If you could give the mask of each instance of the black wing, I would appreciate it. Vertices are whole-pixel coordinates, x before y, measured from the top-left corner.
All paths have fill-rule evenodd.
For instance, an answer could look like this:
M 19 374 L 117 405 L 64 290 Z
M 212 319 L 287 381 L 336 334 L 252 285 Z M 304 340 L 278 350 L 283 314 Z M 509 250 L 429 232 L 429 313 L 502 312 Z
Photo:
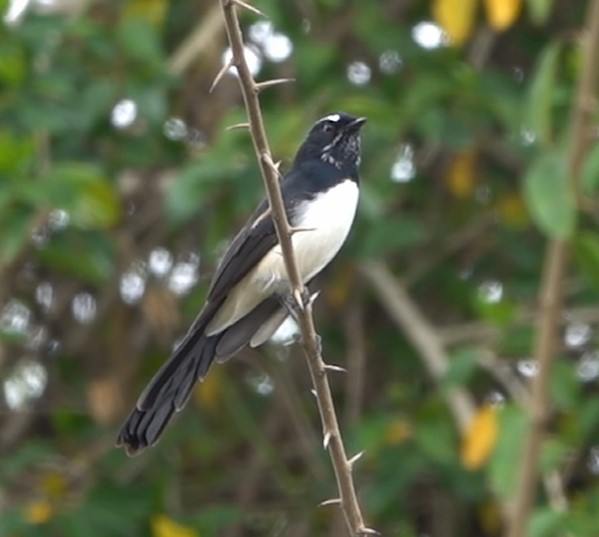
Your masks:
M 258 207 L 247 223 L 233 239 L 220 263 L 212 280 L 208 293 L 208 301 L 213 301 L 222 298 L 257 265 L 260 261 L 278 242 L 268 202 L 264 200 Z
M 211 283 L 208 293 L 208 301 L 217 300 L 224 297 L 232 287 L 245 277 L 278 242 L 269 204 L 267 200 L 263 200 L 245 225 L 232 241 L 219 265 Z M 311 194 L 310 190 L 315 188 L 320 189 L 329 185 L 323 183 L 323 177 L 314 166 L 310 165 L 299 168 L 295 166 L 286 173 L 280 183 L 287 216 L 293 226 L 293 220 L 296 200 L 309 198 Z M 329 181 L 335 181 L 338 176 L 327 172 Z

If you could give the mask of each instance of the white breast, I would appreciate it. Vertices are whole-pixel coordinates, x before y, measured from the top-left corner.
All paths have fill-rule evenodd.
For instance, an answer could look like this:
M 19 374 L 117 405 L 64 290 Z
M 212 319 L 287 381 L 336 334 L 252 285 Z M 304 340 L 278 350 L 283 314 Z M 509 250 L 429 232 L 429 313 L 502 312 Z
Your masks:
M 302 279 L 305 284 L 322 270 L 337 254 L 349 234 L 356 212 L 359 194 L 358 186 L 354 181 L 346 180 L 345 181 L 322 193 L 298 207 L 293 222 L 294 227 L 304 229 L 292 235 L 295 258 Z M 266 296 L 275 293 L 286 293 L 289 288 L 287 272 L 285 268 L 281 247 L 278 243 L 262 260 L 248 276 L 248 280 Z
M 356 212 L 359 194 L 358 186 L 354 181 L 346 180 L 299 207 L 293 226 L 306 229 L 293 234 L 292 240 L 296 262 L 304 283 L 310 280 L 324 268 L 337 254 L 349 234 Z M 278 292 L 287 292 L 289 285 L 280 245 L 276 244 L 257 265 L 229 294 L 223 305 L 207 328 L 207 334 L 211 335 L 219 332 L 244 316 L 268 296 Z
M 293 235 L 292 240 L 297 264 L 304 281 L 308 281 L 324 268 L 338 252 L 345 241 L 351 228 L 356 212 L 359 191 L 356 182 L 347 180 L 342 183 L 317 196 L 298 209 L 298 221 L 293 224 L 297 227 L 304 228 L 308 231 L 300 231 Z M 280 246 L 276 246 L 272 253 L 282 258 Z M 286 279 L 286 274 L 284 270 L 281 275 Z

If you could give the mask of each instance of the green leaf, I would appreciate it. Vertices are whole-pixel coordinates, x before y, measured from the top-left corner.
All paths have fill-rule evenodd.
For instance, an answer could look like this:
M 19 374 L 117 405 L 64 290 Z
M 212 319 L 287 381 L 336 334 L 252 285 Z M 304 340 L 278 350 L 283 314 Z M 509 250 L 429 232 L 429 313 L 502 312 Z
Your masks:
M 0 172 L 12 176 L 25 173 L 34 161 L 35 148 L 35 144 L 32 136 L 28 138 L 19 138 L 8 131 L 0 131 Z
M 535 134 L 540 143 L 546 145 L 551 141 L 552 135 L 552 112 L 554 92 L 556 83 L 558 65 L 561 48 L 559 44 L 553 43 L 547 47 L 541 56 L 536 68 L 530 88 L 529 98 L 526 102 L 526 127 L 531 129 Z
M 474 306 L 476 310 L 482 318 L 497 326 L 503 327 L 509 324 L 514 318 L 517 313 L 518 308 L 516 304 L 510 301 L 505 299 L 495 302 L 491 302 L 486 300 L 477 293 L 476 297 L 474 301 Z
M 568 182 L 567 165 L 564 155 L 554 152 L 550 152 L 542 155 L 531 165 L 524 179 L 524 196 L 534 219 L 539 228 L 550 237 L 563 238 L 570 236 L 574 231 L 576 220 L 576 214 L 574 197 Z
M 28 469 L 34 468 L 43 460 L 48 460 L 52 455 L 50 444 L 45 444 L 39 441 L 31 440 L 30 442 L 19 447 L 19 449 L 4 456 L 3 464 L 0 468 L 0 475 L 4 482 L 14 479 L 22 472 Z
M 194 516 L 191 521 L 195 522 L 195 524 L 203 529 L 202 535 L 218 535 L 224 533 L 226 528 L 231 526 L 234 522 L 244 520 L 244 514 L 241 506 L 225 504 L 213 504 L 205 507 L 196 514 Z
M 515 325 L 504 329 L 503 335 L 498 343 L 497 353 L 501 355 L 516 356 L 529 353 L 534 340 L 534 332 L 531 326 L 519 326 Z
M 8 345 L 26 345 L 29 340 L 28 335 L 23 333 L 10 331 L 0 327 L 0 343 Z
M 28 244 L 36 215 L 31 209 L 20 206 L 15 204 L 7 208 L 3 207 L 0 216 L 0 266 L 7 264 L 13 261 Z
M 68 230 L 64 233 L 53 237 L 47 245 L 37 251 L 38 259 L 42 264 L 93 285 L 99 285 L 106 282 L 112 274 L 114 267 L 114 254 L 113 247 L 107 236 L 94 233 L 72 230 Z
M 451 360 L 449 368 L 443 380 L 443 386 L 458 385 L 463 385 L 469 380 L 478 368 L 480 357 L 480 349 L 473 347 L 462 347 L 451 352 Z
M 130 18 L 123 21 L 118 28 L 118 34 L 119 41 L 125 52 L 132 60 L 155 65 L 159 65 L 164 56 L 161 43 L 157 31 L 147 22 L 143 20 L 134 18 Z
M 575 367 L 569 362 L 561 361 L 557 361 L 553 366 L 553 374 L 551 375 L 550 386 L 551 400 L 553 405 L 557 408 L 566 412 L 577 413 L 579 408 L 583 404 L 582 391 L 583 386 L 576 374 Z
M 54 206 L 68 212 L 73 225 L 87 229 L 103 229 L 112 227 L 119 222 L 123 214 L 123 207 L 118 193 L 112 184 L 97 168 L 90 164 L 74 162 L 59 164 L 52 169 L 44 179 L 44 183 L 39 187 L 39 194 Z
M 314 43 L 306 42 L 302 47 L 297 50 L 295 60 L 297 62 L 298 70 L 304 74 L 301 80 L 301 84 L 306 86 L 312 84 L 317 84 L 335 63 L 336 51 L 334 47 L 325 43 Z
M 489 464 L 490 480 L 493 488 L 501 498 L 506 500 L 512 498 L 519 471 L 518 464 L 514 461 L 519 461 L 523 442 L 528 424 L 526 416 L 521 410 L 512 405 L 508 405 L 499 413 L 500 425 L 500 434 Z
M 437 408 L 428 407 L 419 417 L 417 426 L 414 432 L 414 441 L 420 450 L 434 461 L 446 464 L 454 463 L 457 459 L 457 445 L 454 427 L 448 418 L 446 413 Z
M 0 536 L 23 535 L 29 535 L 25 533 L 31 527 L 27 522 L 24 513 L 15 510 L 13 511 L 4 512 L 2 517 L 0 517 Z
M 581 176 L 580 178 L 582 187 L 585 193 L 592 195 L 596 193 L 599 185 L 599 144 L 593 147 L 587 155 L 584 161 L 581 172 Z
M 95 80 L 84 88 L 81 95 L 81 113 L 84 117 L 84 123 L 90 130 L 93 122 L 104 121 L 116 100 L 118 90 L 118 86 L 113 79 L 99 79 Z
M 8 41 L 3 41 L 2 47 L 0 47 L 0 80 L 5 87 L 9 86 L 16 87 L 21 85 L 26 75 L 27 69 L 27 61 L 23 50 L 13 42 Z
M 554 0 L 528 0 L 528 9 L 531 20 L 537 25 L 541 25 L 545 24 L 551 12 L 553 6 Z
M 207 203 L 214 194 L 217 185 L 226 183 L 239 173 L 239 169 L 232 163 L 224 163 L 219 159 L 206 159 L 200 163 L 192 165 L 182 169 L 173 185 L 167 193 L 166 202 L 167 214 L 175 224 L 180 224 L 194 215 L 203 204 Z
M 408 215 L 403 215 L 392 219 L 385 218 L 373 220 L 372 225 L 360 231 L 362 243 L 360 251 L 360 255 L 369 259 L 379 257 L 392 251 L 405 250 L 412 248 L 423 243 L 427 237 L 427 233 L 422 223 L 422 220 Z M 398 234 L 398 229 L 401 230 Z
M 150 516 L 151 503 L 150 502 L 151 492 L 148 487 L 136 486 L 127 487 L 130 492 L 109 482 L 100 482 L 75 507 L 62 515 L 60 526 L 66 525 L 71 528 L 72 535 L 88 535 L 89 528 L 93 529 L 92 535 L 104 536 L 109 535 L 135 535 L 135 526 Z
M 576 422 L 580 430 L 581 437 L 586 441 L 590 441 L 589 436 L 593 434 L 596 429 L 596 425 L 599 421 L 599 400 L 596 398 L 588 398 L 579 410 L 576 416 Z
M 555 470 L 559 470 L 570 450 L 570 448 L 559 438 L 548 438 L 543 445 L 541 455 L 541 471 L 545 474 Z
M 559 512 L 546 507 L 536 509 L 532 514 L 527 535 L 530 537 L 550 537 L 562 535 L 566 529 L 564 523 L 568 514 L 567 512 Z
M 407 92 L 403 101 L 402 107 L 406 114 L 413 119 L 420 118 L 423 114 L 434 111 L 436 116 L 441 116 L 442 109 L 438 104 L 451 95 L 455 83 L 441 73 L 431 72 L 429 73 L 423 73 L 407 88 Z M 420 130 L 420 125 L 416 121 L 416 125 Z
M 131 87 L 130 98 L 135 102 L 139 109 L 140 116 L 141 116 L 151 123 L 162 125 L 167 115 L 167 108 L 166 93 L 164 88 L 157 86 L 147 87 L 139 86 Z
M 591 232 L 583 232 L 573 239 L 573 249 L 575 259 L 578 265 L 582 270 L 589 282 L 597 289 L 599 289 L 599 234 Z

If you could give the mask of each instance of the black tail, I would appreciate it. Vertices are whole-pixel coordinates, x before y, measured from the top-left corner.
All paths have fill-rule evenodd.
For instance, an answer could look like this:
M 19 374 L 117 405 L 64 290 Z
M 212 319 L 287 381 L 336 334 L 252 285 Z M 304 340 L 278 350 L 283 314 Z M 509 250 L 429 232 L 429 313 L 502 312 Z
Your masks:
M 205 376 L 214 359 L 216 346 L 220 339 L 220 334 L 207 338 L 199 327 L 192 327 L 185 339 L 168 361 L 163 365 L 140 396 L 136 405 L 126 420 L 118 436 L 117 445 L 123 445 L 129 455 L 135 455 L 156 443 L 174 413 L 182 409 L 189 398 L 196 382 Z
M 182 409 L 189 398 L 197 381 L 203 379 L 215 359 L 221 362 L 232 356 L 249 343 L 252 337 L 261 326 L 281 309 L 277 297 L 270 297 L 242 319 L 219 334 L 207 337 L 204 333 L 205 328 L 218 306 L 210 302 L 191 327 L 183 341 L 150 382 L 139 398 L 137 404 L 126 420 L 118 436 L 117 445 L 123 445 L 129 455 L 135 455 L 157 442 L 174 413 Z

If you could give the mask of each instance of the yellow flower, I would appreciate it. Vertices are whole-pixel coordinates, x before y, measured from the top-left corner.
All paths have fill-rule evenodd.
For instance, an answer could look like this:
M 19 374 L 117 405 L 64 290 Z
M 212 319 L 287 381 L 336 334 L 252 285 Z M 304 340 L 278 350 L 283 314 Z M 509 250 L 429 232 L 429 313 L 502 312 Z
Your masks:
M 25 510 L 25 519 L 28 523 L 37 525 L 46 523 L 52 518 L 53 512 L 53 506 L 46 500 L 41 500 L 30 503 Z

